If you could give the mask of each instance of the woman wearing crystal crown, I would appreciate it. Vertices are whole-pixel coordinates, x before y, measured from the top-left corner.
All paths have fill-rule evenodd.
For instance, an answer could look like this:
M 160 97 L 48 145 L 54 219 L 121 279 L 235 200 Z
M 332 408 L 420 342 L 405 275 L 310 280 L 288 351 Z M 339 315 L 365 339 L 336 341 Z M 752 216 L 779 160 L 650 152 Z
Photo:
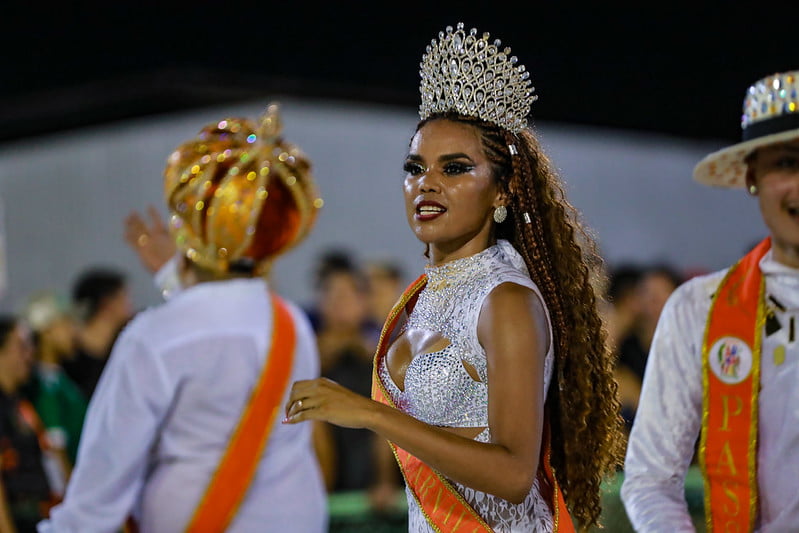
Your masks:
M 408 288 L 386 321 L 375 358 L 373 399 L 363 398 L 325 379 L 296 382 L 286 408 L 286 424 L 319 419 L 343 426 L 369 428 L 390 441 L 406 480 L 409 506 L 409 529 L 413 532 L 477 531 L 524 532 L 574 531 L 572 520 L 582 528 L 596 523 L 600 514 L 600 481 L 618 462 L 620 451 L 618 403 L 592 281 L 593 247 L 582 229 L 548 160 L 525 122 L 534 97 L 527 73 L 501 45 L 460 25 L 440 33 L 421 60 L 421 120 L 412 138 L 405 164 L 404 194 L 410 228 L 426 246 L 430 262 L 422 276 Z
M 756 200 L 768 233 L 764 239 L 732 267 L 690 280 L 674 292 L 661 313 L 650 352 L 639 405 L 628 447 L 622 496 L 628 514 L 637 531 L 670 533 L 694 530 L 685 500 L 684 480 L 700 434 L 698 454 L 704 481 L 704 511 L 707 531 L 777 533 L 799 531 L 799 346 L 796 321 L 799 316 L 799 69 L 763 77 L 749 88 L 744 99 L 741 142 L 710 154 L 696 165 L 693 177 L 702 184 L 730 188 L 745 188 Z

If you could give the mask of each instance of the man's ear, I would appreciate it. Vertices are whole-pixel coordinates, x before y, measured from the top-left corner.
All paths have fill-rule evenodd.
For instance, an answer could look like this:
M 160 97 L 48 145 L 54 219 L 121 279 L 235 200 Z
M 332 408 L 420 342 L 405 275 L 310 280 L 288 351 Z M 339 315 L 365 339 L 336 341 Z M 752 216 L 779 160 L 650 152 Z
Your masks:
M 745 181 L 745 186 L 748 192 L 752 186 L 756 186 L 756 179 L 753 167 L 753 163 L 756 161 L 757 155 L 757 149 L 744 158 L 744 162 L 746 166 Z
M 749 166 L 747 167 L 745 178 L 745 186 L 749 194 L 755 196 L 757 193 L 756 181 L 755 176 L 753 169 Z

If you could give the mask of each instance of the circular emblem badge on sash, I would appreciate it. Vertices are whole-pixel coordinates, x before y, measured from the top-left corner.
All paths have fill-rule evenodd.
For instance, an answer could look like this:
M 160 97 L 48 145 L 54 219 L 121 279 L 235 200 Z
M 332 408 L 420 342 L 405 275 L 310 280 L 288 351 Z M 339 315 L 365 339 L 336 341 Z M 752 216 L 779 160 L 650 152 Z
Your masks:
M 742 382 L 748 377 L 752 370 L 753 356 L 751 348 L 741 339 L 734 337 L 722 337 L 714 343 L 708 355 L 710 367 L 715 375 L 723 382 L 729 384 L 737 384 Z

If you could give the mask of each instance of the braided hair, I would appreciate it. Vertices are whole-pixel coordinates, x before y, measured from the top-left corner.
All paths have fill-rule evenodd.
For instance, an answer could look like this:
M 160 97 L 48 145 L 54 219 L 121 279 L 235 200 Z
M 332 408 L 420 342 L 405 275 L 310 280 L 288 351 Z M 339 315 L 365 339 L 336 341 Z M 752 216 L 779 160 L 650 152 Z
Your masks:
M 477 118 L 448 112 L 434 115 L 419 123 L 417 130 L 430 121 L 443 119 L 472 125 L 478 129 L 485 153 L 492 166 L 494 176 L 508 196 L 507 219 L 495 229 L 496 237 L 508 240 L 523 258 L 533 280 L 541 291 L 552 321 L 554 354 L 553 383 L 548 392 L 545 410 L 551 429 L 552 465 L 572 516 L 585 528 L 598 524 L 601 512 L 600 486 L 605 476 L 619 468 L 623 456 L 624 444 L 616 382 L 613 378 L 614 359 L 606 341 L 606 333 L 598 308 L 598 289 L 603 281 L 602 262 L 593 239 L 579 219 L 577 210 L 567 201 L 562 183 L 530 129 L 515 134 Z

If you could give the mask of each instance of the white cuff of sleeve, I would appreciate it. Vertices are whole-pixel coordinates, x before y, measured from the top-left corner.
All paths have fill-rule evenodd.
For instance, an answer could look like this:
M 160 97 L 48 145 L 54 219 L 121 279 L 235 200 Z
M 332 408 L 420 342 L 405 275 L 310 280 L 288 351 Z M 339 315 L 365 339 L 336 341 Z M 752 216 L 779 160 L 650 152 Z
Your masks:
M 156 287 L 161 293 L 164 299 L 168 300 L 176 294 L 182 289 L 180 279 L 178 272 L 178 262 L 181 257 L 178 253 L 165 263 L 154 275 L 154 283 Z

